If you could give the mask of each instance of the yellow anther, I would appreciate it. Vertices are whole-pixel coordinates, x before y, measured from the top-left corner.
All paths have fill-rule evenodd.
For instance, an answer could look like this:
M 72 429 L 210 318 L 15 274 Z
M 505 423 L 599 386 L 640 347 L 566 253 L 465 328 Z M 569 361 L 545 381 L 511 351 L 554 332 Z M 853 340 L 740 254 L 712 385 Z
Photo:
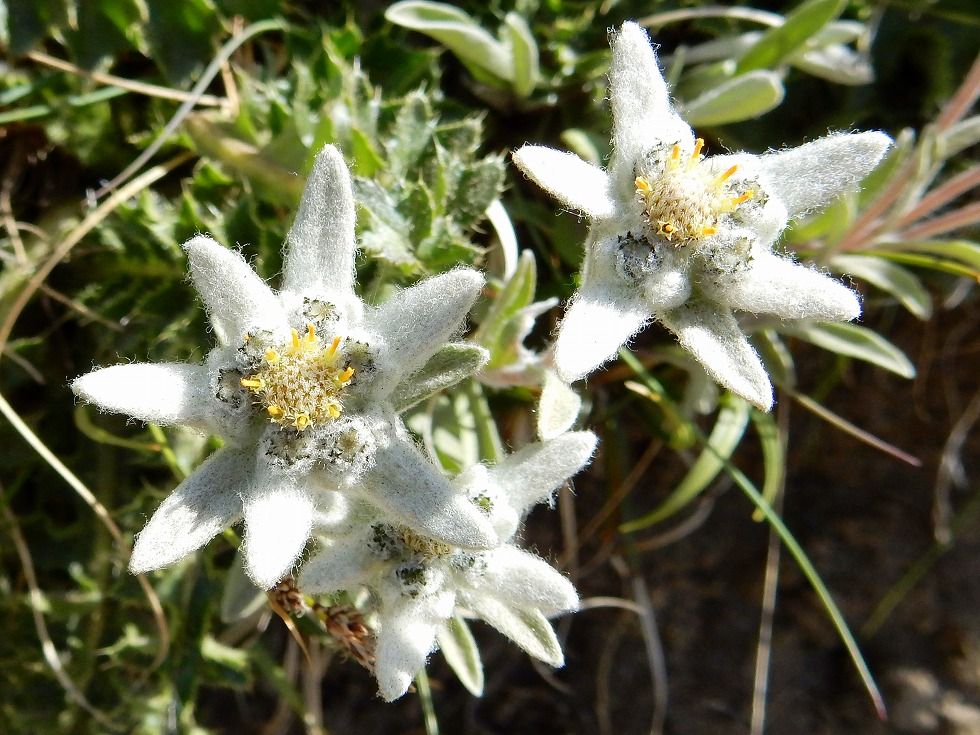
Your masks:
M 703 228 L 702 228 L 701 232 L 702 236 L 708 236 L 715 235 L 718 229 L 712 226 L 708 226 Z
M 291 339 L 292 347 L 294 351 L 300 351 L 301 344 L 298 332 L 296 329 L 291 329 Z
M 265 386 L 265 382 L 262 378 L 248 377 L 243 377 L 240 381 L 241 385 L 256 391 L 262 390 Z
M 328 351 L 328 355 L 331 357 L 335 354 L 341 342 L 341 336 L 335 336 L 332 342 L 331 346 Z
M 341 415 L 341 411 L 339 407 L 333 404 L 332 404 L 327 407 L 327 410 L 331 418 L 336 419 Z
M 284 414 L 284 410 L 275 404 L 268 406 L 266 410 L 268 414 L 273 420 L 277 420 L 281 418 Z
M 264 354 L 264 357 L 267 362 L 271 364 L 274 364 L 280 361 L 281 357 L 278 351 L 273 348 L 267 348 Z
M 658 234 L 664 236 L 668 241 L 672 240 L 677 228 L 671 222 L 658 222 Z
M 721 184 L 729 178 L 737 171 L 738 167 L 737 165 L 733 165 L 727 170 L 716 178 L 714 182 L 716 186 Z
M 635 188 L 640 192 L 645 194 L 650 192 L 651 188 L 649 182 L 643 177 L 636 177 L 635 182 Z
M 697 160 L 704 145 L 704 140 L 701 138 L 697 138 L 695 142 L 695 146 L 691 158 L 693 160 Z
M 671 155 L 671 159 L 676 162 L 680 156 L 680 148 L 679 144 L 674 144 L 672 148 Z
M 352 366 L 348 366 L 338 377 L 340 382 L 344 382 L 348 381 L 354 376 L 355 370 Z
M 316 333 L 315 332 L 315 328 L 313 324 L 307 324 L 307 334 L 305 339 L 309 343 L 313 343 L 317 341 Z
M 293 425 L 296 428 L 301 431 L 307 428 L 310 424 L 310 418 L 308 414 L 304 412 L 305 413 L 299 413 L 294 420 Z M 333 409 L 333 406 L 329 407 Z

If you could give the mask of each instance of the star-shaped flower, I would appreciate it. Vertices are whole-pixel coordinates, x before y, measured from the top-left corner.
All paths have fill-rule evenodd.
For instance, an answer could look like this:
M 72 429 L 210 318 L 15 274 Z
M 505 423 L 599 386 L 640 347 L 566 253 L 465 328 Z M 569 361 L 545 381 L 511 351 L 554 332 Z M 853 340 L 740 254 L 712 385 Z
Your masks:
M 571 432 L 546 442 L 530 445 L 493 466 L 474 465 L 452 481 L 459 495 L 490 518 L 504 543 L 490 551 L 474 552 L 422 536 L 405 527 L 364 517 L 341 528 L 323 526 L 322 550 L 302 568 L 298 585 L 304 593 L 327 593 L 369 587 L 377 603 L 377 641 L 375 671 L 381 696 L 388 702 L 403 695 L 423 665 L 452 614 L 462 613 L 485 620 L 529 653 L 555 667 L 564 664 L 561 649 L 547 618 L 577 608 L 579 599 L 571 583 L 544 561 L 510 543 L 526 510 L 550 497 L 554 490 L 585 465 L 593 453 L 597 438 L 590 432 Z
M 570 382 L 583 377 L 613 356 L 652 316 L 677 335 L 680 342 L 717 382 L 768 411 L 772 404 L 772 387 L 763 365 L 740 328 L 733 311 L 771 314 L 784 319 L 851 320 L 861 313 L 856 293 L 826 275 L 772 251 L 773 244 L 790 219 L 827 204 L 838 194 L 855 186 L 875 167 L 892 141 L 883 133 L 834 134 L 794 149 L 760 155 L 740 154 L 703 157 L 704 145 L 671 107 L 666 85 L 647 35 L 636 23 L 626 23 L 612 39 L 610 93 L 613 121 L 613 153 L 606 171 L 567 153 L 539 146 L 524 146 L 512 158 L 525 173 L 569 208 L 581 211 L 592 220 L 580 287 L 561 322 L 556 343 L 556 366 L 562 378 Z
M 244 516 L 244 550 L 247 568 L 257 585 L 270 588 L 290 569 L 305 546 L 327 490 L 337 490 L 366 500 L 391 522 L 462 548 L 489 548 L 498 540 L 487 517 L 458 493 L 416 447 L 392 407 L 391 395 L 459 330 L 484 281 L 476 271 L 460 268 L 399 292 L 377 307 L 364 304 L 354 292 L 355 208 L 349 172 L 339 152 L 329 145 L 318 155 L 285 247 L 282 291 L 274 292 L 239 254 L 202 235 L 185 243 L 191 277 L 206 307 L 218 342 L 202 364 L 126 364 L 98 369 L 73 381 L 75 394 L 99 407 L 150 422 L 187 425 L 224 438 L 225 444 L 169 495 L 137 538 L 129 568 L 136 574 L 176 562 Z

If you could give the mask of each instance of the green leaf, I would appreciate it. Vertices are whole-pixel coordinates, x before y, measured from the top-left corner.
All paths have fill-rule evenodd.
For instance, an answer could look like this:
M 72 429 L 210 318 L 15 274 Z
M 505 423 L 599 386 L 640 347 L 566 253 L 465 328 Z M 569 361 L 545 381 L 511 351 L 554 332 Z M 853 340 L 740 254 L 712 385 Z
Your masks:
M 437 635 L 439 646 L 444 658 L 465 688 L 476 697 L 482 696 L 484 687 L 484 671 L 478 647 L 466 621 L 459 615 L 455 615 L 446 622 Z
M 512 277 L 496 296 L 486 316 L 474 335 L 473 339 L 486 347 L 491 353 L 491 367 L 501 359 L 506 347 L 503 338 L 508 322 L 523 308 L 531 304 L 534 298 L 537 277 L 536 264 L 533 253 L 529 250 L 524 250 L 519 258 L 518 265 Z
M 392 175 L 397 179 L 404 179 L 412 174 L 422 155 L 432 138 L 435 125 L 435 119 L 431 108 L 425 95 L 421 92 L 415 92 L 407 97 L 405 102 L 398 111 L 391 137 L 385 146 Z
M 485 366 L 489 358 L 489 353 L 482 346 L 466 343 L 451 343 L 444 346 L 431 357 L 422 368 L 402 380 L 392 393 L 391 400 L 396 412 L 400 413 L 423 401 L 442 390 L 450 387 L 473 375 Z
M 784 446 L 780 438 L 778 428 L 774 419 L 771 414 L 753 410 L 751 416 L 752 422 L 760 441 L 763 456 L 764 470 L 764 480 L 762 490 L 762 496 L 769 505 L 773 504 L 781 489 L 786 470 Z M 760 521 L 765 517 L 761 510 L 757 508 L 753 514 L 753 520 Z
M 539 79 L 539 61 L 538 48 L 530 28 L 522 16 L 514 12 L 509 12 L 505 17 L 503 32 L 507 33 L 512 60 L 512 87 L 516 96 L 520 99 L 528 98 L 533 92 Z
M 498 197 L 503 186 L 505 175 L 505 165 L 500 157 L 492 156 L 477 161 L 463 170 L 460 176 L 446 208 L 446 214 L 452 216 L 459 228 L 468 229 L 486 218 L 486 210 Z
M 931 297 L 918 278 L 908 270 L 885 259 L 873 256 L 873 251 L 867 255 L 854 255 L 844 254 L 833 256 L 828 265 L 837 272 L 851 275 L 863 280 L 895 297 L 909 311 L 920 320 L 926 320 L 932 315 L 932 304 Z
M 699 96 L 685 105 L 685 117 L 694 126 L 722 125 L 756 118 L 773 109 L 782 102 L 785 92 L 781 79 L 776 73 L 768 71 L 753 71 L 726 81 Z
M 906 378 L 913 378 L 916 372 L 915 367 L 903 352 L 883 337 L 870 329 L 849 323 L 800 323 L 791 327 L 782 327 L 780 331 L 796 336 L 818 346 L 844 356 L 850 357 L 872 363 Z
M 78 64 L 86 69 L 92 69 L 105 57 L 112 56 L 132 46 L 129 36 L 130 31 L 142 19 L 139 7 L 134 0 L 77 0 L 77 30 L 71 27 L 65 31 L 65 38 Z
M 504 46 L 464 11 L 447 4 L 422 0 L 408 0 L 391 5 L 385 12 L 386 19 L 390 22 L 422 33 L 440 42 L 456 55 L 465 65 L 488 72 L 501 80 L 513 81 L 513 72 L 510 59 Z
M 783 24 L 766 31 L 757 43 L 746 52 L 739 61 L 736 73 L 740 74 L 759 69 L 774 68 L 784 61 L 842 12 L 846 5 L 846 0 L 807 0 L 787 15 Z
M 976 278 L 980 272 L 980 244 L 967 240 L 931 240 L 926 241 L 890 242 L 886 244 L 888 248 L 910 253 L 916 253 L 944 259 L 958 261 L 968 266 L 973 272 L 969 274 Z M 874 253 L 880 255 L 884 252 L 875 248 Z M 895 254 L 889 253 L 890 258 Z
M 197 73 L 217 53 L 212 39 L 220 30 L 219 17 L 209 0 L 145 0 L 148 11 L 148 21 L 146 25 L 146 34 L 152 57 L 171 81 L 184 83 Z
M 744 400 L 728 393 L 723 399 L 717 420 L 704 449 L 689 471 L 664 502 L 648 514 L 622 525 L 619 529 L 625 534 L 646 528 L 673 515 L 691 502 L 714 481 L 725 465 L 744 435 L 751 410 L 750 405 Z
M 52 34 L 53 29 L 65 23 L 66 11 L 66 0 L 19 0 L 7 4 L 7 20 L 10 42 L 10 55 L 19 57 L 31 50 L 39 40 Z

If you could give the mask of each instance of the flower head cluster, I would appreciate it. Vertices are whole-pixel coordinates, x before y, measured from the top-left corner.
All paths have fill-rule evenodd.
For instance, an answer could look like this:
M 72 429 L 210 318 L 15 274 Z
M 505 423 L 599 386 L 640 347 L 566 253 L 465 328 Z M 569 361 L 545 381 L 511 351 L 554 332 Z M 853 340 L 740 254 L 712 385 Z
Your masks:
M 572 382 L 592 372 L 653 317 L 667 327 L 715 380 L 763 409 L 772 407 L 772 389 L 767 372 L 737 323 L 734 311 L 771 314 L 784 319 L 852 320 L 861 314 L 856 293 L 826 275 L 773 252 L 773 244 L 790 219 L 827 204 L 838 194 L 855 186 L 876 166 L 891 142 L 883 133 L 834 134 L 796 149 L 755 156 L 746 153 L 705 157 L 705 145 L 671 107 L 667 88 L 646 33 L 636 23 L 626 23 L 612 39 L 610 92 L 613 120 L 613 155 L 606 171 L 567 153 L 539 146 L 525 146 L 514 153 L 514 161 L 525 173 L 564 204 L 589 216 L 591 223 L 581 287 L 573 299 L 557 333 L 555 361 L 560 377 Z
M 529 654 L 555 667 L 563 664 L 562 650 L 546 617 L 576 609 L 579 600 L 571 583 L 543 560 L 511 543 L 522 517 L 531 506 L 548 499 L 555 490 L 589 461 L 597 440 L 591 432 L 570 432 L 551 440 L 528 446 L 493 466 L 474 465 L 455 478 L 452 486 L 491 521 L 503 543 L 491 550 L 477 551 L 423 536 L 406 526 L 379 519 L 370 508 L 361 506 L 341 515 L 344 520 L 322 523 L 318 529 L 321 549 L 302 569 L 298 587 L 309 593 L 333 593 L 368 588 L 375 602 L 377 643 L 375 669 L 381 695 L 389 701 L 404 694 L 455 613 L 482 619 L 513 640 Z
M 392 523 L 420 535 L 468 549 L 490 549 L 499 539 L 485 513 L 464 497 L 416 447 L 396 413 L 396 397 L 419 395 L 414 377 L 460 328 L 484 281 L 480 273 L 460 268 L 399 292 L 377 307 L 365 304 L 354 292 L 355 208 L 349 172 L 338 150 L 328 146 L 318 155 L 286 245 L 282 290 L 274 292 L 238 254 L 201 235 L 185 244 L 192 280 L 206 306 L 218 342 L 202 364 L 126 364 L 98 369 L 73 381 L 77 395 L 107 410 L 162 424 L 181 424 L 222 436 L 226 444 L 169 495 L 137 538 L 130 565 L 134 573 L 155 569 L 178 561 L 243 516 L 245 523 L 244 551 L 248 571 L 257 584 L 268 589 L 287 573 L 303 550 L 332 490 L 367 503 Z

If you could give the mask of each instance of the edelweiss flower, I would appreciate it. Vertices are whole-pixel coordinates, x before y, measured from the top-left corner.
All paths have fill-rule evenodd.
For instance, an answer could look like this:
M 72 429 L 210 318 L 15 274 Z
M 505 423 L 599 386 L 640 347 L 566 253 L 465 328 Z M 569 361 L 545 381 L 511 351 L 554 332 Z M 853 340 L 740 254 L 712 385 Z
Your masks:
M 487 514 L 504 543 L 491 551 L 475 552 L 421 536 L 405 526 L 362 518 L 344 528 L 321 528 L 331 538 L 323 539 L 323 549 L 302 568 L 298 587 L 306 593 L 327 593 L 369 587 L 378 605 L 375 671 L 381 696 L 388 702 L 403 695 L 437 643 L 437 638 L 455 611 L 485 620 L 532 655 L 553 666 L 562 666 L 564 659 L 558 642 L 546 618 L 578 607 L 578 596 L 568 580 L 541 559 L 510 543 L 527 508 L 549 498 L 555 489 L 588 462 L 597 440 L 591 432 L 572 432 L 547 442 L 530 445 L 493 466 L 474 465 L 452 482 L 460 497 Z
M 556 366 L 562 378 L 570 382 L 583 377 L 607 360 L 653 316 L 671 330 L 716 381 L 765 410 L 772 406 L 772 388 L 766 371 L 738 325 L 732 310 L 775 315 L 784 319 L 850 320 L 859 316 L 860 306 L 854 292 L 824 274 L 772 252 L 773 243 L 791 218 L 825 205 L 841 192 L 855 186 L 877 165 L 891 141 L 881 132 L 831 135 L 795 149 L 760 155 L 741 154 L 704 157 L 704 145 L 670 106 L 667 88 L 645 30 L 628 22 L 612 40 L 610 91 L 613 120 L 613 154 L 606 172 L 570 154 L 539 146 L 526 146 L 514 153 L 514 161 L 527 175 L 570 208 L 582 211 L 592 220 L 581 285 L 560 325 L 556 345 Z
M 290 569 L 306 543 L 327 489 L 362 497 L 394 523 L 463 548 L 490 548 L 498 539 L 485 515 L 460 496 L 413 444 L 391 404 L 391 395 L 459 329 L 484 280 L 477 272 L 460 268 L 399 292 L 378 307 L 367 306 L 354 294 L 355 210 L 349 172 L 338 150 L 328 146 L 318 155 L 286 244 L 282 291 L 273 292 L 240 255 L 201 235 L 185 243 L 192 280 L 206 307 L 219 343 L 201 364 L 127 364 L 99 369 L 75 380 L 71 387 L 79 396 L 107 410 L 162 424 L 182 424 L 224 437 L 226 444 L 171 493 L 137 538 L 129 568 L 136 574 L 168 565 L 189 554 L 244 515 L 244 553 L 249 573 L 259 586 L 270 588 Z

